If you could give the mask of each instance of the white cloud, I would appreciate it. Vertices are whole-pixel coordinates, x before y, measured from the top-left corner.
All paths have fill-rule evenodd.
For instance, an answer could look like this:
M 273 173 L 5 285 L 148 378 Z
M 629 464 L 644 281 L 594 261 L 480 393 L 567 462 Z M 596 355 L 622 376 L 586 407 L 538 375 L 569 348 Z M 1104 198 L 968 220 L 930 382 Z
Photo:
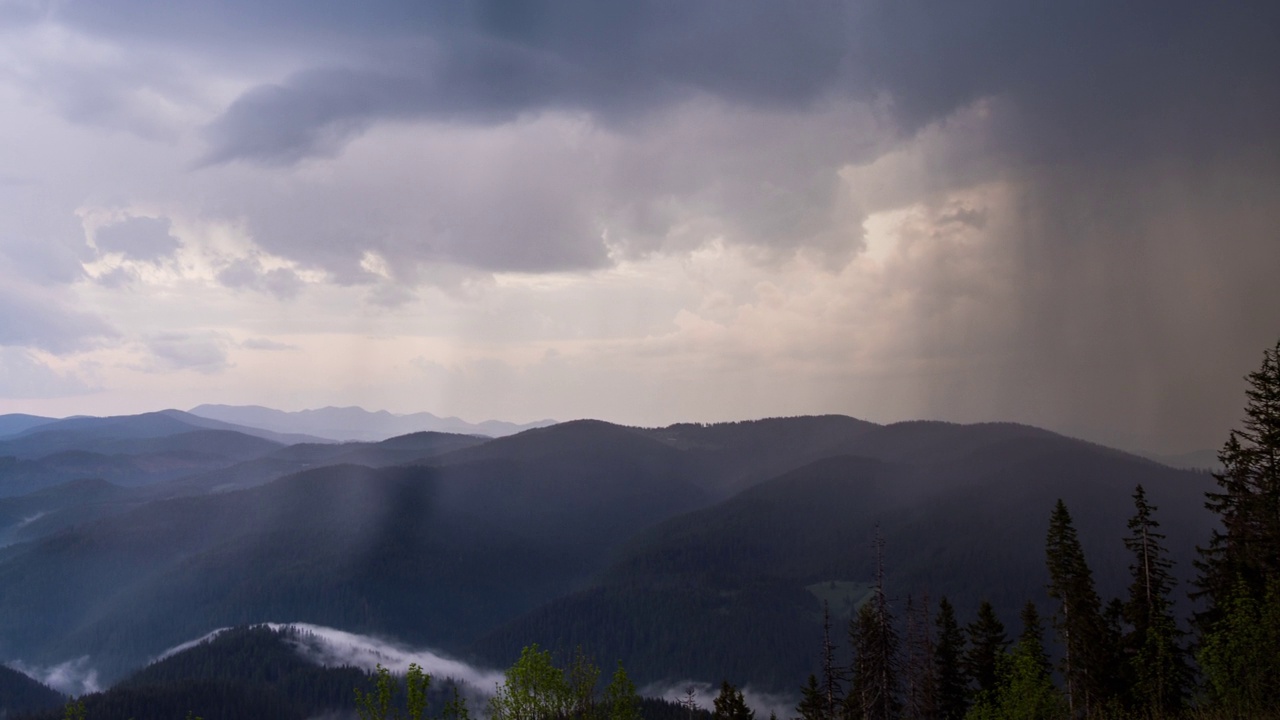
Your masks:
M 51 666 L 30 666 L 20 662 L 11 663 L 14 669 L 62 693 L 75 696 L 101 691 L 102 687 L 100 684 L 97 670 L 90 666 L 90 656 L 84 656 Z

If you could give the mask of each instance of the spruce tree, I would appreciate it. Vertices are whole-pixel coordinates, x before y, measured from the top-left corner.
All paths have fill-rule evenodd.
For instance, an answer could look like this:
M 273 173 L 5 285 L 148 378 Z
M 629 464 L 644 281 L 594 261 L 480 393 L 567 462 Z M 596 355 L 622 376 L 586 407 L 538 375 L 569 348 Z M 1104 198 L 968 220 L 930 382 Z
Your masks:
M 1061 717 L 1065 709 L 1062 697 L 1054 686 L 1051 677 L 1051 672 L 1043 641 L 1043 627 L 1034 603 L 1029 602 L 1024 606 L 1021 616 L 1023 627 L 1018 640 L 1006 661 L 997 705 L 999 718 L 1010 720 L 1048 720 Z
M 953 607 L 944 596 L 940 599 L 937 623 L 937 640 L 934 653 L 936 669 L 938 713 L 941 720 L 962 720 L 968 709 L 966 683 L 962 666 L 962 658 L 965 653 L 965 640 L 956 618 Z
M 1206 507 L 1217 515 L 1220 523 L 1196 564 L 1199 574 L 1195 596 L 1208 600 L 1208 608 L 1195 619 L 1201 632 L 1199 660 L 1215 702 L 1228 712 L 1249 714 L 1280 704 L 1280 654 L 1275 650 L 1280 640 L 1280 341 L 1265 352 L 1261 367 L 1247 376 L 1245 418 L 1241 429 L 1231 431 L 1219 457 L 1223 469 L 1214 475 L 1220 491 L 1206 493 Z
M 1280 704 L 1280 632 L 1280 581 L 1271 583 L 1262 600 L 1255 600 L 1246 585 L 1241 581 L 1235 594 L 1225 599 L 1220 618 L 1202 640 L 1202 646 L 1197 656 L 1204 674 L 1212 703 L 1226 715 L 1234 718 L 1273 717 Z
M 755 720 L 755 713 L 746 704 L 742 692 L 726 680 L 722 684 L 719 695 L 714 699 L 712 716 L 713 720 Z
M 1162 544 L 1165 536 L 1159 532 L 1159 524 L 1153 517 L 1156 508 L 1148 503 L 1143 487 L 1138 484 L 1133 495 L 1135 511 L 1128 523 L 1130 534 L 1124 541 L 1126 547 L 1133 555 L 1128 599 L 1123 608 L 1124 619 L 1130 629 L 1123 642 L 1128 666 L 1126 676 L 1132 680 L 1131 696 L 1136 707 L 1151 716 L 1157 717 L 1175 714 L 1180 710 L 1191 686 L 1192 675 L 1181 640 L 1182 634 L 1173 615 L 1171 596 L 1175 583 L 1170 571 L 1172 565 Z
M 619 660 L 618 667 L 604 691 L 604 706 L 606 710 L 608 720 L 641 720 L 640 705 L 640 699 L 635 686 L 626 673 L 623 664 Z
M 984 600 L 980 606 L 976 620 L 967 627 L 969 646 L 963 662 L 966 674 L 979 697 L 994 695 L 1000 681 L 1000 670 L 1009 645 L 1004 626 L 999 620 L 990 602 Z
M 827 714 L 827 705 L 826 700 L 815 674 L 810 674 L 807 685 L 802 688 L 801 700 L 796 710 L 801 720 L 832 720 Z
M 854 659 L 850 692 L 846 697 L 846 715 L 867 720 L 886 720 L 897 717 L 900 706 L 898 694 L 898 639 L 884 586 L 883 559 L 883 541 L 878 532 L 875 543 L 877 559 L 877 586 L 872 598 L 862 605 L 855 620 L 851 621 L 850 630 Z
M 1211 625 L 1226 600 L 1235 596 L 1241 583 L 1253 601 L 1262 601 L 1269 583 L 1280 580 L 1280 341 L 1276 346 L 1265 351 L 1262 366 L 1248 375 L 1247 401 L 1242 429 L 1232 430 L 1219 455 L 1222 470 L 1214 475 L 1220 491 L 1206 493 L 1206 507 L 1219 517 L 1221 528 L 1214 531 L 1209 546 L 1201 549 L 1199 586 L 1201 595 L 1206 595 L 1210 603 L 1209 612 L 1200 618 L 1202 625 Z
M 824 617 L 823 615 L 824 630 L 822 663 L 823 667 L 823 683 L 821 688 L 823 717 L 832 720 L 836 718 L 838 709 L 842 704 L 840 680 L 840 668 L 836 665 L 834 645 L 831 636 L 831 623 L 828 603 L 824 601 L 823 605 Z
M 904 701 L 904 718 L 911 720 L 936 720 L 938 716 L 938 692 L 935 643 L 927 595 L 923 598 L 917 609 L 909 595 L 905 613 L 907 618 L 906 653 L 904 669 L 905 696 Z
M 1069 709 L 1072 715 L 1081 714 L 1091 716 L 1101 711 L 1107 699 L 1108 675 L 1112 668 L 1107 628 L 1101 612 L 1101 603 L 1065 502 L 1059 499 L 1051 516 L 1046 545 L 1047 564 L 1050 577 L 1049 596 L 1059 602 L 1053 621 L 1064 649 L 1062 668 Z
M 1035 603 L 1028 601 L 1023 607 L 1020 617 L 1022 629 L 1018 639 L 1018 646 L 1025 655 L 1035 660 L 1046 678 L 1051 675 L 1052 669 L 1048 654 L 1044 646 L 1044 626 Z

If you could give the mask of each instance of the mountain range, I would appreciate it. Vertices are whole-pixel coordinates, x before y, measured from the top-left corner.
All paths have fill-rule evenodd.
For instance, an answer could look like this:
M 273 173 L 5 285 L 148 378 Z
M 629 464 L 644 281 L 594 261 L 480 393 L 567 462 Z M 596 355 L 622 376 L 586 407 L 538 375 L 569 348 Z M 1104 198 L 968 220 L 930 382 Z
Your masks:
M 207 426 L 208 418 L 167 411 L 146 415 L 47 422 L 0 439 L 0 552 L 0 660 L 45 667 L 85 656 L 105 681 L 119 680 L 168 648 L 221 627 L 266 622 L 306 622 L 395 639 L 494 667 L 508 667 L 524 646 L 535 643 L 564 655 L 579 645 L 608 666 L 621 659 L 639 684 L 730 678 L 758 689 L 792 693 L 817 663 L 824 600 L 839 624 L 848 619 L 875 579 L 874 538 L 883 537 L 886 586 L 897 608 L 947 595 L 965 623 L 983 599 L 991 600 L 1010 627 L 1026 599 L 1047 604 L 1043 550 L 1049 514 L 1057 498 L 1067 501 L 1104 598 L 1124 590 L 1129 562 L 1122 543 L 1134 485 L 1141 483 L 1158 510 L 1178 578 L 1189 579 L 1196 545 L 1207 540 L 1213 520 L 1202 505 L 1213 478 L 1026 425 L 913 422 L 882 425 L 841 416 L 778 418 L 736 423 L 637 428 L 591 420 L 562 423 L 499 437 L 421 432 L 377 442 L 322 442 L 246 426 Z
M 523 424 L 494 420 L 488 420 L 473 424 L 456 417 L 440 417 L 430 413 L 394 414 L 384 410 L 373 412 L 357 407 L 331 407 L 289 412 L 258 406 L 240 406 L 204 404 L 191 409 L 190 413 L 200 417 L 279 432 L 308 434 L 336 441 L 377 441 L 400 435 L 424 431 L 502 437 L 533 428 L 555 424 L 552 419 Z

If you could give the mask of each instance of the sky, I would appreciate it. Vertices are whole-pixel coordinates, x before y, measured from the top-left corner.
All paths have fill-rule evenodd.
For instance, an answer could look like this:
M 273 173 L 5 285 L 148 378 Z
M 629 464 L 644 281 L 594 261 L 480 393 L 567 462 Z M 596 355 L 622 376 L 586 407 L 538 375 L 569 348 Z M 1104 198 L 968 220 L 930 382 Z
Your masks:
M 1024 422 L 1126 448 L 1171 452 L 1219 446 L 1241 418 L 1246 375 L 1280 336 L 1280 9 L 1269 3 L 977 0 L 965 4 L 899 0 L 771 2 L 301 0 L 0 0 L 0 413 L 121 414 L 208 403 L 257 404 L 292 410 L 337 405 L 518 421 L 588 417 L 645 425 L 838 412 L 883 423 L 911 419 Z

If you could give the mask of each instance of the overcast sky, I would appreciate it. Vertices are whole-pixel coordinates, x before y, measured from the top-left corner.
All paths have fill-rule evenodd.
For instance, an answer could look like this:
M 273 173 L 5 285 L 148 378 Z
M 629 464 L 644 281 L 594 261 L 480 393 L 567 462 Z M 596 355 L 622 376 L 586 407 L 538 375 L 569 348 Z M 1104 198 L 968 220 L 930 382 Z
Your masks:
M 590 417 L 643 425 L 837 412 L 881 422 L 918 418 L 1021 421 L 1125 447 L 1170 451 L 1219 446 L 1242 413 L 1243 380 L 1280 336 L 1280 16 L 1273 3 L 980 0 L 963 3 L 892 0 L 860 2 L 423 2 L 419 0 L 0 0 L 0 412 L 117 414 L 213 402 L 297 409 L 335 405 L 513 420 Z

